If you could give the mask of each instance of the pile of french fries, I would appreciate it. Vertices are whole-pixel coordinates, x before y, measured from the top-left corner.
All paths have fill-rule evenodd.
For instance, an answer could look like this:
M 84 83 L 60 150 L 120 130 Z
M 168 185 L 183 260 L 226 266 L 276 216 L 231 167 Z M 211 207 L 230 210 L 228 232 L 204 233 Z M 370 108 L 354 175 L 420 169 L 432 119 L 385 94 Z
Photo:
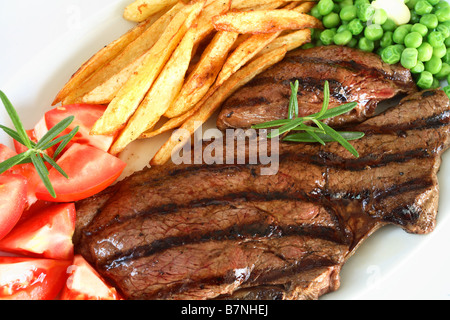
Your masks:
M 90 133 L 97 135 L 111 135 L 115 137 L 110 152 L 115 155 L 121 152 L 133 141 L 152 137 L 173 129 L 182 128 L 193 134 L 199 125 L 207 121 L 230 95 L 257 75 L 282 59 L 288 51 L 295 49 L 311 40 L 310 28 L 320 28 L 322 22 L 307 14 L 316 3 L 311 1 L 261 0 L 198 0 L 189 2 L 176 0 L 137 0 L 124 9 L 124 19 L 139 23 L 118 39 L 103 48 L 82 65 L 56 96 L 53 105 L 83 103 L 108 105 L 104 114 L 95 124 Z M 151 161 L 151 165 L 160 165 L 169 160 L 172 154 L 183 141 L 173 141 L 169 139 L 159 150 Z

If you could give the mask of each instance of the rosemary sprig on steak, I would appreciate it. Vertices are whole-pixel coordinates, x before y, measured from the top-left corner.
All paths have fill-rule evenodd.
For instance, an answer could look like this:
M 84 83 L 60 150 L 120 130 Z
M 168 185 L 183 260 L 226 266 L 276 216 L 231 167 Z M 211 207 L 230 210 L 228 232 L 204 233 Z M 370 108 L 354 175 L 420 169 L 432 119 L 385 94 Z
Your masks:
M 268 138 L 273 138 L 292 131 L 303 131 L 283 136 L 283 141 L 298 142 L 320 142 L 323 146 L 327 142 L 336 141 L 340 144 L 356 157 L 359 157 L 358 151 L 347 141 L 359 139 L 363 137 L 365 133 L 359 132 L 337 131 L 320 120 L 322 120 L 341 115 L 350 111 L 357 106 L 356 102 L 347 103 L 333 108 L 328 109 L 330 93 L 327 79 L 324 85 L 324 96 L 321 110 L 317 113 L 303 117 L 298 117 L 298 106 L 297 95 L 299 84 L 297 79 L 293 85 L 291 82 L 291 94 L 289 104 L 288 115 L 288 119 L 283 119 L 265 122 L 260 124 L 253 125 L 252 128 L 257 129 L 264 129 L 278 127 L 278 130 L 268 134 Z

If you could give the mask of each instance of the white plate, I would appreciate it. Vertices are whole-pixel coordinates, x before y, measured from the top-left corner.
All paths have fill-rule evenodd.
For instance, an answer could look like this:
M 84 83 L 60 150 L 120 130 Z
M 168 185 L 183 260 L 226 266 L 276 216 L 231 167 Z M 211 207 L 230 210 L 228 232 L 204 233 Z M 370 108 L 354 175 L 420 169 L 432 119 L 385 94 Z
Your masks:
M 59 90 L 82 63 L 103 46 L 120 36 L 134 24 L 122 19 L 123 8 L 132 0 L 98 0 L 94 1 L 82 0 L 21 0 L 21 1 L 0 1 L 0 42 L 2 46 L 0 53 L 0 89 L 6 93 L 17 109 L 26 127 L 30 129 L 50 106 L 53 99 Z M 369 238 L 343 268 L 341 275 L 341 286 L 339 290 L 322 297 L 322 299 L 450 299 L 450 251 L 447 247 L 450 243 L 450 201 L 449 197 L 450 183 L 450 154 L 445 154 L 439 175 L 441 191 L 437 228 L 434 232 L 428 235 L 411 235 L 396 227 L 387 227 L 377 232 Z M 156 147 L 148 148 L 148 143 L 138 143 L 139 151 L 129 152 L 124 155 L 125 160 L 133 158 L 136 164 L 132 169 L 139 169 L 147 164 Z M 0 123 L 10 125 L 4 109 L 0 107 Z M 0 143 L 11 145 L 9 138 L 3 132 L 0 136 Z

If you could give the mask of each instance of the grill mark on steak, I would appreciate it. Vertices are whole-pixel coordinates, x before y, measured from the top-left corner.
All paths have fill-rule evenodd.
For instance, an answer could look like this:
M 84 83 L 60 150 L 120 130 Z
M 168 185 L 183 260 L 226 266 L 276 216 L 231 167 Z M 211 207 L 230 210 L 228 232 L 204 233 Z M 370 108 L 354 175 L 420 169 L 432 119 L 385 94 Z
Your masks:
M 442 90 L 431 90 L 429 94 L 418 93 L 403 99 L 399 105 L 353 128 L 368 130 L 365 138 L 351 142 L 362 156 L 357 160 L 336 142 L 325 145 L 312 144 L 280 144 L 280 171 L 274 176 L 260 176 L 260 165 L 194 165 L 176 166 L 171 164 L 144 170 L 119 183 L 96 208 L 89 199 L 78 203 L 77 207 L 83 214 L 94 217 L 77 226 L 80 237 L 74 240 L 76 251 L 84 256 L 106 279 L 115 284 L 125 297 L 132 299 L 152 298 L 197 299 L 226 298 L 241 294 L 257 294 L 261 288 L 270 287 L 272 297 L 295 298 L 315 298 L 339 286 L 338 273 L 342 265 L 366 237 L 385 224 L 392 223 L 400 226 L 409 232 L 420 233 L 430 232 L 434 227 L 438 195 L 437 172 L 440 162 L 440 156 L 449 144 L 449 101 Z
M 335 46 L 324 47 L 293 51 L 280 62 L 259 75 L 228 98 L 223 105 L 217 121 L 218 129 L 235 128 L 248 128 L 255 124 L 287 117 L 289 100 L 291 92 L 290 84 L 299 81 L 299 89 L 297 95 L 300 116 L 304 116 L 320 111 L 323 100 L 323 88 L 325 80 L 329 80 L 330 88 L 330 107 L 334 107 L 343 103 L 354 101 L 358 103 L 357 107 L 344 115 L 324 120 L 332 126 L 343 126 L 350 123 L 360 122 L 374 115 L 377 104 L 384 100 L 392 98 L 401 93 L 408 94 L 418 91 L 409 71 L 397 65 L 390 65 L 383 62 L 376 54 L 363 52 L 352 48 Z

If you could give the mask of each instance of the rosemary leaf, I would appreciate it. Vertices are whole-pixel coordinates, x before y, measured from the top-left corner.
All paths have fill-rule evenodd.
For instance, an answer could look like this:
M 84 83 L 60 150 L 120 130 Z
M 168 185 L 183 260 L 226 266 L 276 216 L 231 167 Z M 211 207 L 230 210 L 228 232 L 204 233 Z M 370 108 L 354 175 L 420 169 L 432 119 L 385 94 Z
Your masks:
M 33 165 L 34 165 L 39 176 L 43 182 L 45 186 L 53 198 L 55 198 L 56 194 L 48 176 L 48 174 L 49 174 L 44 162 L 41 157 L 37 152 L 33 152 L 32 156 L 31 154 L 31 158 Z

